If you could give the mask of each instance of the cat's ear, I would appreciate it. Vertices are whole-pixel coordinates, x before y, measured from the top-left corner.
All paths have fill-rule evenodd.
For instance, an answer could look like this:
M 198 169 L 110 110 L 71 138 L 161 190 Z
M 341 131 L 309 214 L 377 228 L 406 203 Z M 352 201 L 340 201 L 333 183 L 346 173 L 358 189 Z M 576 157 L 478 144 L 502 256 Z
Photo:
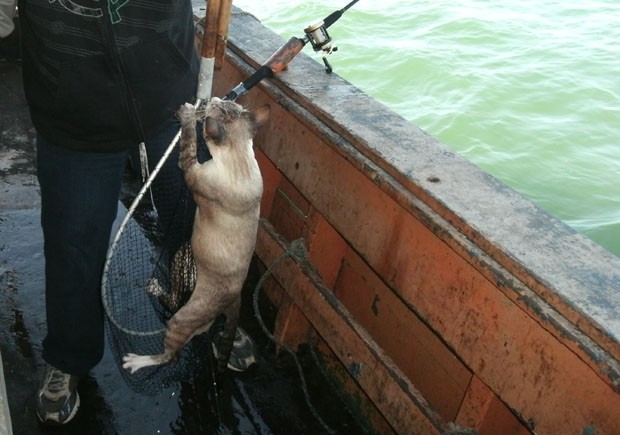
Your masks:
M 224 132 L 223 128 L 220 122 L 216 119 L 208 116 L 204 121 L 203 130 L 204 135 L 205 139 L 209 138 L 213 140 L 213 141 L 217 143 L 221 142 L 223 138 Z
M 268 120 L 270 116 L 271 108 L 268 104 L 258 108 L 251 112 L 254 123 L 257 128 L 265 124 Z

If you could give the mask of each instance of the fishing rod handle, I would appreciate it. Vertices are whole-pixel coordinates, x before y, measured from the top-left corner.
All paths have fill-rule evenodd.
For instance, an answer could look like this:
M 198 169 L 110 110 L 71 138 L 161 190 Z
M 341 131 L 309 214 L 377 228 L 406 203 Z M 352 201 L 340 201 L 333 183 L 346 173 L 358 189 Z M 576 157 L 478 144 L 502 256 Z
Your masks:
M 223 99 L 233 101 L 245 93 L 265 78 L 269 78 L 273 77 L 273 73 L 270 68 L 265 65 L 263 65 L 249 77 L 238 85 L 227 94 Z
M 264 65 L 268 67 L 272 72 L 273 74 L 277 74 L 283 71 L 287 66 L 302 49 L 305 45 L 306 41 L 302 38 L 292 37 L 283 45 L 268 59 Z
M 302 50 L 305 45 L 306 41 L 296 37 L 292 37 L 283 45 L 253 74 L 230 91 L 223 99 L 235 101 L 234 100 L 248 91 L 262 80 L 266 78 L 271 78 L 276 74 L 284 70 L 297 54 Z

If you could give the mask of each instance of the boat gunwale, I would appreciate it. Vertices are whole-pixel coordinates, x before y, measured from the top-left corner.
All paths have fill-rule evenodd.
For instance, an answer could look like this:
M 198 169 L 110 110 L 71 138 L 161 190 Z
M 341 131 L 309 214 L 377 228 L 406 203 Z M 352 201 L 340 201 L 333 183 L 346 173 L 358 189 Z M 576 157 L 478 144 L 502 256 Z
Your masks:
M 588 337 L 591 342 L 578 344 L 592 359 L 601 361 L 601 351 L 613 357 L 611 381 L 615 388 L 620 388 L 620 378 L 616 378 L 620 356 L 620 322 L 609 322 L 620 309 L 620 297 L 614 290 L 620 283 L 620 259 L 545 211 L 516 191 L 455 153 L 446 146 L 390 110 L 335 74 L 312 81 L 322 67 L 302 52 L 287 71 L 274 80 L 264 82 L 260 85 L 274 94 L 280 93 L 296 102 L 306 112 L 297 116 L 301 122 L 309 123 L 307 115 L 311 113 L 317 120 L 313 128 L 322 123 L 329 126 L 338 146 L 351 146 L 373 165 L 353 158 L 341 149 L 337 151 L 372 177 L 382 171 L 390 177 L 382 183 L 401 186 L 389 194 L 398 202 L 411 210 L 423 208 L 397 191 L 407 192 L 447 222 L 497 264 L 515 276 L 527 288 L 531 288 L 549 306 L 567 320 L 557 318 L 557 325 L 570 323 L 575 327 L 572 332 L 560 327 L 555 333 L 559 338 L 565 335 Z M 249 66 L 244 70 L 250 74 L 283 40 L 265 27 L 254 17 L 234 8 L 228 49 Z M 406 150 L 394 141 L 377 140 L 381 147 L 370 145 L 367 134 L 377 138 L 369 124 L 362 122 L 369 106 L 381 113 L 381 121 L 387 124 L 384 135 L 390 132 L 401 138 L 408 136 L 407 144 L 412 148 Z M 364 107 L 363 113 L 342 113 L 348 106 L 342 105 L 335 111 L 322 96 L 345 87 L 348 97 L 361 98 L 355 108 Z M 519 247 L 505 238 L 516 226 L 523 237 L 518 237 Z M 471 206 L 471 194 L 464 194 L 463 190 L 480 192 L 475 199 L 484 198 L 484 202 L 476 201 L 480 209 Z M 436 229 L 421 213 L 415 213 L 426 225 Z M 506 225 L 506 217 L 499 210 L 508 212 L 512 225 Z M 447 167 L 455 170 L 450 178 L 445 176 Z M 593 293 L 574 297 L 585 288 Z M 260 26 L 263 30 L 260 38 L 254 38 Z M 590 273 L 578 274 L 587 266 Z M 404 158 L 398 151 L 413 155 Z M 549 313 L 547 308 L 534 311 Z M 438 176 L 439 168 L 444 172 Z

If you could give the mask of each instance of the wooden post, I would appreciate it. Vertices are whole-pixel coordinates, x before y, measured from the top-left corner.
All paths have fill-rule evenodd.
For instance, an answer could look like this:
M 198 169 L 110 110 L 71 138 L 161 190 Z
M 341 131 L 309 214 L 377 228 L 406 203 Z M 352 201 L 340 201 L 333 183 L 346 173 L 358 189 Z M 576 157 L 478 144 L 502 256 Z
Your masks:
M 214 55 L 215 59 L 215 69 L 220 70 L 222 66 L 226 48 L 227 40 L 228 30 L 233 0 L 221 0 L 220 2 L 216 32 L 216 43 Z
M 220 10 L 221 0 L 210 0 L 205 3 L 207 3 L 205 22 L 205 27 L 202 45 L 201 56 L 204 58 L 215 58 L 218 20 Z

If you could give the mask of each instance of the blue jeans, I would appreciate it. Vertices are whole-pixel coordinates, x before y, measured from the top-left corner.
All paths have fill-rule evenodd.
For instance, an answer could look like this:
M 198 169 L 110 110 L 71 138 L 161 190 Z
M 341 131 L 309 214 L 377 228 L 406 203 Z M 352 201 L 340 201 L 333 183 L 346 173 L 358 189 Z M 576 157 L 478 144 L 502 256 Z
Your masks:
M 44 238 L 47 331 L 47 335 L 43 342 L 43 358 L 50 364 L 67 373 L 83 376 L 100 361 L 104 350 L 104 322 L 100 291 L 101 279 L 112 225 L 116 217 L 123 174 L 130 152 L 104 153 L 93 153 L 71 150 L 49 142 L 39 135 L 37 139 L 37 168 L 41 194 L 41 221 Z M 185 189 L 181 172 L 177 165 L 178 158 L 172 155 L 160 174 L 157 184 L 180 190 Z M 153 167 L 179 128 L 173 125 L 147 144 L 149 161 Z M 163 211 L 174 207 L 162 204 Z

